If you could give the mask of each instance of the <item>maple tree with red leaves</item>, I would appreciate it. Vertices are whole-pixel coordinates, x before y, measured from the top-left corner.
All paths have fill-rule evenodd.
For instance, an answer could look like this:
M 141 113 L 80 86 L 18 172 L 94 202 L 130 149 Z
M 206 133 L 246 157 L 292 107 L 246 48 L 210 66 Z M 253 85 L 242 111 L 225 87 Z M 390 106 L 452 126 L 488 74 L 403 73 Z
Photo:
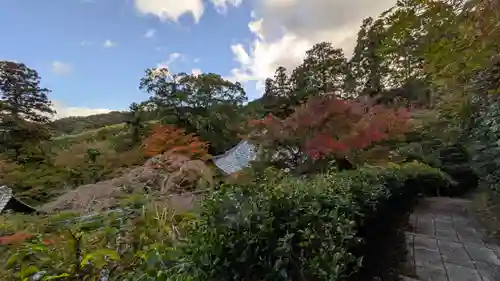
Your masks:
M 271 151 L 272 155 L 280 154 L 284 157 L 288 156 L 295 159 L 291 161 L 297 162 L 304 156 L 314 161 L 331 157 L 337 159 L 348 159 L 352 162 L 355 157 L 359 161 L 359 153 L 376 147 L 385 142 L 401 138 L 410 129 L 411 112 L 405 108 L 393 108 L 388 106 L 353 100 L 343 100 L 331 95 L 311 97 L 305 104 L 296 109 L 294 113 L 287 118 L 281 119 L 270 115 L 263 119 L 252 121 L 253 129 L 261 133 L 253 137 L 254 141 L 266 150 Z
M 196 136 L 192 134 L 187 134 L 185 130 L 169 125 L 159 125 L 154 127 L 150 135 L 144 140 L 142 145 L 145 156 L 151 157 L 162 154 L 168 151 L 188 156 L 194 159 L 199 159 L 204 160 L 209 159 L 208 148 L 208 143 L 202 141 Z

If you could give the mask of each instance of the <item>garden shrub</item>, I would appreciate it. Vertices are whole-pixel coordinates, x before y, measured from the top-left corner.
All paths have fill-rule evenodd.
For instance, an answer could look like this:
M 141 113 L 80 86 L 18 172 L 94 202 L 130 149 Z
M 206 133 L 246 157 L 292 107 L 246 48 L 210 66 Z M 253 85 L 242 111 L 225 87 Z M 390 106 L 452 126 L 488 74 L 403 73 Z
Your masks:
M 471 168 L 469 156 L 465 148 L 459 143 L 455 143 L 447 144 L 442 142 L 436 141 L 433 144 L 429 145 L 429 140 L 425 145 L 421 142 L 410 143 L 405 146 L 400 148 L 399 153 L 408 160 L 416 160 L 427 164 L 433 167 L 438 168 L 450 176 L 457 183 L 451 188 L 439 191 L 441 193 L 434 193 L 433 190 L 429 190 L 425 195 L 434 196 L 461 196 L 474 189 L 478 186 L 478 177 L 473 169 Z
M 469 158 L 467 152 L 464 147 L 458 144 L 444 146 L 438 150 L 440 162 L 440 166 L 438 166 L 441 170 L 451 176 L 457 183 L 450 193 L 442 195 L 453 196 L 457 196 L 462 195 L 478 187 L 479 178 L 471 167 Z
M 204 280 L 369 280 L 375 276 L 384 276 L 391 257 L 398 219 L 405 218 L 418 194 L 427 186 L 444 189 L 451 185 L 450 179 L 440 171 L 417 162 L 385 167 L 364 167 L 356 171 L 318 175 L 307 180 L 291 177 L 279 170 L 269 169 L 253 173 L 254 180 L 231 185 L 223 185 L 205 200 L 203 210 L 195 222 L 190 216 L 176 214 L 157 206 L 148 205 L 129 216 L 101 215 L 97 220 L 66 223 L 77 214 L 70 212 L 48 217 L 6 216 L 0 221 L 0 242 L 11 246 L 0 245 L 2 258 L 9 261 L 0 276 L 10 280 L 20 280 L 41 271 L 45 272 L 45 277 L 58 277 L 62 280 L 75 280 L 74 278 L 96 278 L 106 271 L 111 280 Z M 124 205 L 135 208 L 143 203 L 133 201 Z M 91 263 L 75 263 L 75 257 L 86 261 L 90 259 Z
M 474 116 L 473 121 L 468 137 L 470 142 L 468 148 L 472 156 L 471 166 L 472 166 L 480 178 L 481 185 L 491 189 L 494 193 L 500 194 L 500 144 L 499 140 L 500 124 L 500 97 L 494 94 L 490 95 L 484 92 L 484 96 L 475 97 L 474 103 L 477 108 L 477 111 Z M 493 85 L 484 89 L 497 92 L 500 87 L 500 82 L 499 85 Z M 478 87 L 483 86 L 481 82 Z M 486 81 L 482 83 L 487 84 Z
M 435 188 L 446 189 L 452 184 L 450 178 L 438 170 L 420 163 L 410 163 L 403 165 L 393 165 L 386 168 L 364 167 L 359 170 L 322 175 L 306 180 L 282 176 L 280 172 L 266 173 L 269 177 L 261 181 L 244 184 L 223 186 L 204 202 L 204 209 L 196 226 L 190 233 L 184 260 L 196 280 L 353 280 L 372 277 L 378 273 L 372 270 L 379 265 L 377 253 L 381 245 L 391 247 L 377 239 L 394 227 L 392 216 L 406 216 L 411 209 L 412 203 L 425 186 L 431 185 Z
M 63 281 L 82 280 L 102 280 L 103 274 L 108 276 L 107 280 L 130 280 L 163 281 L 170 280 L 170 271 L 178 259 L 176 247 L 184 235 L 183 229 L 194 217 L 188 214 L 176 214 L 172 210 L 156 204 L 148 204 L 139 210 L 116 214 L 112 213 L 102 214 L 91 220 L 75 220 L 75 214 L 69 213 L 35 218 L 17 215 L 7 216 L 0 219 L 0 248 L 0 259 L 7 262 L 0 272 L 0 280 L 31 280 L 36 275 L 43 275 L 43 280 L 51 280 L 55 279 Z

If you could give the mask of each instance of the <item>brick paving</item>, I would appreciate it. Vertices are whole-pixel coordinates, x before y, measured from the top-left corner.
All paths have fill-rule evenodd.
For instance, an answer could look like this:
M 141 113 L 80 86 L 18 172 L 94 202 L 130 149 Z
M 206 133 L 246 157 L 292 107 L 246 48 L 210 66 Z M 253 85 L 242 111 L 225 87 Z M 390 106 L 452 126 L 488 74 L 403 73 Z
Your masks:
M 429 198 L 424 200 L 410 217 L 410 226 L 406 234 L 408 253 L 408 267 L 415 272 L 416 280 L 423 281 L 500 281 L 500 247 L 488 241 L 486 236 L 475 220 L 466 211 L 469 201 L 461 199 L 443 198 Z M 415 279 L 404 277 L 404 280 L 413 280 Z

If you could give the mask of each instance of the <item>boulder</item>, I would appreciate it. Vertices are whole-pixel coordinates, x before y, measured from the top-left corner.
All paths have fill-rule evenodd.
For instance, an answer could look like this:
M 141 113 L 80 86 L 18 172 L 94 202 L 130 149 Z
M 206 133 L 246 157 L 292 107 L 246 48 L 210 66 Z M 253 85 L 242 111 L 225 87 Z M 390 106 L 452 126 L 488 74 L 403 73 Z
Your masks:
M 67 210 L 82 211 L 98 211 L 111 208 L 117 205 L 120 200 L 132 194 L 142 194 L 150 191 L 160 194 L 157 196 L 169 198 L 165 203 L 172 202 L 172 198 L 180 199 L 179 195 L 172 195 L 187 192 L 195 190 L 201 182 L 213 184 L 213 176 L 210 168 L 202 160 L 192 160 L 185 156 L 167 152 L 151 158 L 142 166 L 132 169 L 120 177 L 110 180 L 81 186 L 62 195 L 55 200 L 43 206 L 42 210 L 48 212 Z M 181 196 L 183 199 L 183 210 L 195 203 L 189 195 L 187 199 Z

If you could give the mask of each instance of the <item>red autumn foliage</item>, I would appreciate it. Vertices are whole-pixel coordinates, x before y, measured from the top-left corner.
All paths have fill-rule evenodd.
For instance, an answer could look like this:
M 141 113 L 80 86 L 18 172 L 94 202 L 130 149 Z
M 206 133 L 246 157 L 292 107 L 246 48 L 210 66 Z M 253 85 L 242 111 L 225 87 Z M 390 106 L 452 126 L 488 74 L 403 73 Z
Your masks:
M 202 141 L 196 136 L 192 134 L 188 134 L 183 130 L 170 125 L 159 125 L 152 129 L 152 133 L 146 138 L 143 143 L 144 154 L 149 157 L 151 157 L 162 154 L 168 151 L 188 156 L 191 158 L 200 159 L 204 160 L 209 159 L 208 148 L 208 144 Z
M 268 148 L 285 147 L 298 147 L 314 160 L 324 156 L 348 157 L 354 152 L 369 148 L 384 141 L 396 139 L 403 136 L 408 131 L 411 117 L 409 110 L 405 108 L 393 108 L 386 106 L 357 101 L 342 100 L 330 95 L 310 98 L 305 104 L 295 110 L 292 115 L 284 119 L 280 119 L 270 115 L 260 120 L 254 120 L 250 123 L 261 133 L 258 138 L 259 143 Z
M 0 245 L 9 245 L 21 243 L 28 239 L 33 237 L 33 235 L 22 232 L 17 232 L 13 234 L 12 235 L 0 237 Z
M 27 240 L 28 239 L 33 238 L 35 235 L 22 232 L 17 232 L 11 235 L 0 237 L 0 245 L 8 245 L 19 244 Z M 51 238 L 46 238 L 42 240 L 42 244 L 46 246 L 50 245 L 55 244 L 55 239 Z

